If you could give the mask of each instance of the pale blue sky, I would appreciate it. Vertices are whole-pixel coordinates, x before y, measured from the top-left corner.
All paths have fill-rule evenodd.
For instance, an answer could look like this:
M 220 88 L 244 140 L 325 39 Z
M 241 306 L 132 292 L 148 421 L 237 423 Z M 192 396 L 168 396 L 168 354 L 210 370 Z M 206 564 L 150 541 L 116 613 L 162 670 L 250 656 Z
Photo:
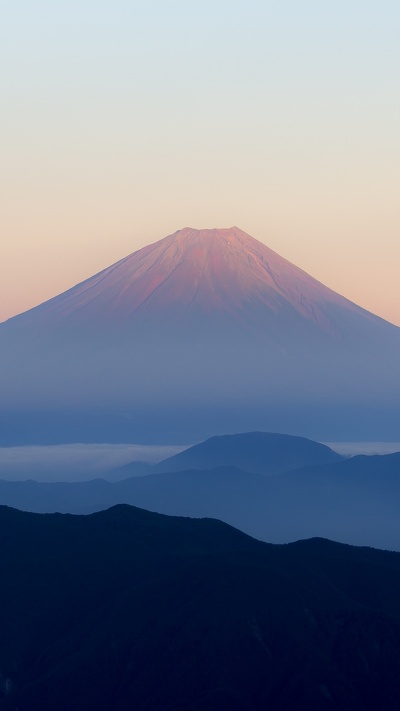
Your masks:
M 204 227 L 237 225 L 349 298 L 400 324 L 398 269 L 400 262 L 400 3 L 392 1 L 312 0 L 182 2 L 184 1 L 17 1 L 0 3 L 1 141 L 0 187 L 2 195 L 0 261 L 0 319 L 22 310 L 66 288 L 130 252 L 183 226 Z

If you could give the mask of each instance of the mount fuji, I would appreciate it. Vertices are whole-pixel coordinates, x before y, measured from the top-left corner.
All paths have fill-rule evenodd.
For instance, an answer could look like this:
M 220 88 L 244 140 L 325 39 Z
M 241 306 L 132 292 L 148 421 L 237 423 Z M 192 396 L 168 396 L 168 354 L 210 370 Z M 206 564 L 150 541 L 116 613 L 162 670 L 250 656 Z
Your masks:
M 0 325 L 0 384 L 1 388 L 0 423 L 3 443 L 59 441 L 196 441 L 212 434 L 254 429 L 280 430 L 321 439 L 397 438 L 400 409 L 400 329 L 343 298 L 236 227 L 228 229 L 196 230 L 188 227 L 136 252 L 62 294 Z

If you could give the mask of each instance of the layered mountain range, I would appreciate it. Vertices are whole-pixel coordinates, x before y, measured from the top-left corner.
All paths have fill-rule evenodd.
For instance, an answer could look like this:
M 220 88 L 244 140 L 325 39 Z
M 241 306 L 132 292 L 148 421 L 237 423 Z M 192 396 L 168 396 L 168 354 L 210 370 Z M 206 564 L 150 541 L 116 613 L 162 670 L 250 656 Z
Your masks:
M 272 433 L 253 432 L 212 438 L 140 472 L 134 462 L 110 473 L 109 480 L 99 479 L 69 483 L 58 481 L 49 482 L 25 481 L 0 480 L 0 502 L 19 509 L 40 513 L 54 512 L 84 514 L 100 511 L 116 504 L 129 504 L 168 515 L 216 518 L 236 527 L 254 537 L 268 542 L 283 543 L 316 536 L 329 538 L 346 543 L 371 546 L 400 551 L 399 509 L 400 505 L 400 451 L 389 455 L 342 457 L 324 445 L 302 438 Z
M 400 397 L 400 329 L 361 308 L 326 287 L 235 226 L 229 229 L 196 230 L 187 228 L 143 248 L 68 291 L 0 325 L 2 403 L 0 413 L 3 443 L 30 441 L 195 441 L 214 433 L 251 429 L 284 430 L 317 438 L 369 437 L 396 437 Z

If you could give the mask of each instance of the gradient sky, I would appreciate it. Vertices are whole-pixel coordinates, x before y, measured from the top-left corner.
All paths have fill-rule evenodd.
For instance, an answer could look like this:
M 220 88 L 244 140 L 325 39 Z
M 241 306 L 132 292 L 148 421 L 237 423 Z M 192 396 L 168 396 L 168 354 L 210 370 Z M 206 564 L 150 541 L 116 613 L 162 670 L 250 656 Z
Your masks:
M 396 0 L 245 0 L 67 0 L 15 0 L 0 7 L 0 62 L 3 69 L 1 99 L 0 321 L 60 292 L 146 244 L 184 227 L 240 227 L 348 298 L 400 325 L 400 3 Z

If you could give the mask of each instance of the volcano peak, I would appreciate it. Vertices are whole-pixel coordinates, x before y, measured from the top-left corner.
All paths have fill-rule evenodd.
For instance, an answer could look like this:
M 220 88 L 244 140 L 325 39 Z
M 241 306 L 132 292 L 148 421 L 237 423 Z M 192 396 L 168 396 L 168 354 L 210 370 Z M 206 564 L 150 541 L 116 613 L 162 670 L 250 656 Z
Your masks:
M 187 227 L 143 248 L 56 297 L 0 326 L 0 386 L 3 410 L 21 408 L 21 428 L 26 429 L 25 411 L 32 412 L 34 430 L 38 411 L 59 413 L 62 431 L 66 423 L 81 438 L 81 426 L 90 439 L 101 430 L 108 441 L 122 441 L 123 432 L 142 432 L 154 442 L 155 431 L 180 442 L 183 430 L 191 442 L 221 432 L 255 429 L 275 429 L 275 413 L 283 412 L 280 429 L 293 428 L 293 417 L 320 428 L 321 416 L 329 425 L 339 420 L 360 422 L 370 406 L 372 420 L 383 402 L 385 409 L 385 428 L 398 421 L 399 379 L 400 330 L 343 298 L 237 227 L 205 229 Z M 53 420 L 53 414 L 43 420 L 46 433 Z M 13 430 L 13 420 L 6 414 L 6 426 Z M 349 416 L 349 403 L 356 403 Z
M 175 332 L 189 330 L 192 335 L 200 327 L 205 330 L 213 323 L 225 333 L 233 328 L 265 338 L 281 340 L 281 334 L 296 333 L 297 340 L 310 332 L 310 328 L 340 340 L 348 329 L 348 316 L 357 313 L 362 320 L 377 319 L 337 294 L 237 227 L 198 229 L 186 227 L 133 253 L 77 286 L 17 318 L 44 324 L 45 328 L 56 323 L 58 328 L 64 321 L 87 328 L 108 327 L 128 328 L 131 334 L 142 328 Z

